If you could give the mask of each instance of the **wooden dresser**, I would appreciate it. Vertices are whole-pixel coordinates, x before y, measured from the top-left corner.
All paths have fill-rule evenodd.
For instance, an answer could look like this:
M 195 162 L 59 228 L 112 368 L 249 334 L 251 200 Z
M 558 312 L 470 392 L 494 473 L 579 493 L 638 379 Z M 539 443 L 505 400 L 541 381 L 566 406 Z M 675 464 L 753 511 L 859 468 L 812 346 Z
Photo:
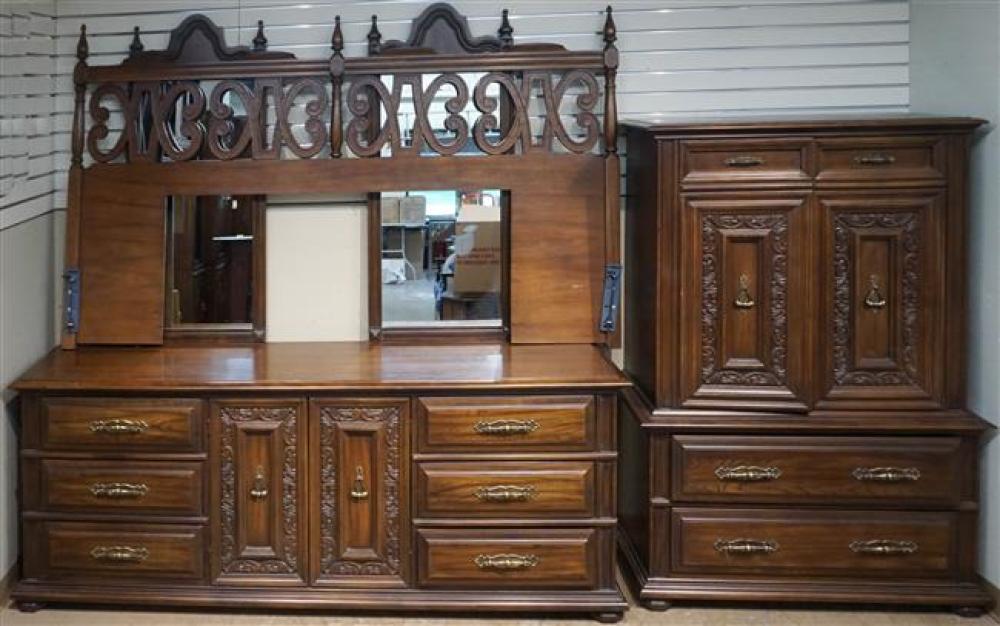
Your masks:
M 23 577 L 12 594 L 26 610 L 50 601 L 112 604 L 466 611 L 554 610 L 591 613 L 614 622 L 627 607 L 615 583 L 616 396 L 627 381 L 596 347 L 483 345 L 415 347 L 357 343 L 311 344 L 56 350 L 15 385 L 23 394 L 21 462 L 22 468 Z M 428 359 L 449 364 L 426 375 Z
M 968 138 L 981 119 L 902 116 L 879 119 L 750 120 L 627 125 L 627 168 L 625 368 L 639 390 L 624 394 L 620 503 L 623 521 L 622 551 L 643 602 L 655 609 L 677 600 L 866 602 L 947 605 L 966 615 L 978 614 L 990 601 L 977 584 L 978 440 L 987 424 L 965 410 L 966 204 Z

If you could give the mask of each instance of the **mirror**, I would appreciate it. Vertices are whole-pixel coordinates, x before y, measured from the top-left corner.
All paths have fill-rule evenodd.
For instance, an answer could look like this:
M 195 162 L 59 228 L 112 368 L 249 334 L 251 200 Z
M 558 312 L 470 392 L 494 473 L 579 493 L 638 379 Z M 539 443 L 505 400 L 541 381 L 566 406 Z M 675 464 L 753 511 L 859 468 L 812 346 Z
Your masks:
M 466 326 L 496 328 L 502 326 L 506 235 L 506 192 L 495 190 L 415 190 L 379 193 L 381 235 L 381 294 L 383 327 Z
M 263 234 L 264 196 L 172 196 L 167 198 L 167 309 L 165 317 L 167 331 L 212 332 L 241 332 L 263 334 Z

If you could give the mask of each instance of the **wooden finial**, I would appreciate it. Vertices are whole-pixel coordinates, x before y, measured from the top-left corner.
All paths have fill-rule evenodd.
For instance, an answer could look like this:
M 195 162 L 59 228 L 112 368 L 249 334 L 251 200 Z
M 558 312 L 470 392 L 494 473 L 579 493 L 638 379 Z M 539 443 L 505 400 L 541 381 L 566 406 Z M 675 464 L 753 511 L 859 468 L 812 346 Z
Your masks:
M 138 26 L 135 26 L 133 30 L 133 39 L 129 47 L 129 56 L 134 56 L 140 53 L 144 50 L 144 46 L 141 41 L 140 36 L 140 30 Z
M 86 38 L 86 25 L 81 23 L 80 31 L 80 35 L 77 46 L 76 53 L 77 58 L 80 62 L 85 61 L 89 54 L 89 47 Z
M 331 46 L 334 52 L 338 54 L 341 53 L 344 47 L 344 40 L 341 28 L 341 20 L 338 14 L 335 18 L 335 25 L 331 41 Z
M 367 36 L 368 42 L 368 55 L 378 55 L 381 51 L 381 38 L 382 36 L 377 26 L 377 15 L 372 15 L 371 26 L 370 30 Z
M 508 9 L 502 9 L 502 22 L 500 27 L 498 30 L 498 35 L 503 49 L 510 49 L 513 45 L 513 29 L 509 21 L 508 15 L 509 13 Z
M 264 34 L 264 24 L 263 20 L 258 20 L 257 25 L 258 26 L 256 34 L 252 41 L 254 51 L 259 52 L 266 51 L 267 47 L 268 41 Z
M 613 46 L 617 38 L 616 29 L 612 14 L 612 8 L 609 4 L 606 9 L 606 21 L 602 32 L 605 45 L 605 50 Z

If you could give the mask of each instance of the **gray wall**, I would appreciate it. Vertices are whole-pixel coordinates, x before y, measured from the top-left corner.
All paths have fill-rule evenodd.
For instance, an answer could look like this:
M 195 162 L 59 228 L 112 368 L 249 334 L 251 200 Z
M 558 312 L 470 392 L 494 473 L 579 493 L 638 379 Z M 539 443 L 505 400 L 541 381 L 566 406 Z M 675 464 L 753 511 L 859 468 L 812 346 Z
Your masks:
M 1000 133 L 995 129 L 1000 117 L 1000 3 L 995 0 L 913 0 L 911 12 L 911 106 L 913 110 L 979 116 L 992 122 L 980 135 L 973 148 L 970 205 L 970 306 L 969 407 L 996 425 L 1000 424 L 1000 275 Z M 1000 438 L 993 436 L 985 447 L 981 477 L 983 504 L 980 561 L 980 572 L 995 585 L 1000 586 Z

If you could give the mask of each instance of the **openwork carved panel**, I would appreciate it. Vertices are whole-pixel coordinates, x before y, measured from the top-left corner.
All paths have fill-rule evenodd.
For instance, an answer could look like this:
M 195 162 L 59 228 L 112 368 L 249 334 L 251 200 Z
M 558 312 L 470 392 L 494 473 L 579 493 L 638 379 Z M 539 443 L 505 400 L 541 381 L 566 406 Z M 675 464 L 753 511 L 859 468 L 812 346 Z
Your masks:
M 922 282 L 921 257 L 922 239 L 920 214 L 916 211 L 887 211 L 883 212 L 837 212 L 833 218 L 833 318 L 832 351 L 834 381 L 839 385 L 884 386 L 919 385 L 919 358 L 921 302 L 920 291 Z M 901 342 L 895 355 L 895 366 L 890 369 L 876 370 L 862 370 L 854 367 L 855 357 L 853 353 L 856 307 L 863 306 L 857 297 L 855 269 L 858 261 L 852 249 L 852 241 L 858 233 L 873 230 L 883 233 L 891 233 L 898 246 L 899 270 L 897 276 L 899 282 L 901 299 L 897 306 L 891 303 L 885 315 L 895 315 L 901 327 Z M 894 285 L 885 285 L 885 291 L 894 290 Z
M 219 509 L 221 533 L 219 550 L 221 574 L 296 575 L 299 570 L 298 452 L 298 408 L 294 406 L 222 406 L 218 412 L 219 428 L 220 496 Z M 266 548 L 246 546 L 241 533 L 252 500 L 268 506 L 268 513 L 261 514 L 264 525 L 269 525 L 274 518 L 270 511 L 277 508 L 278 527 L 271 529 L 275 539 Z M 269 463 L 241 457 L 241 451 L 248 447 L 239 438 L 247 436 L 267 437 L 267 450 L 277 450 L 278 457 Z M 278 480 L 272 479 L 272 472 L 279 472 Z M 272 493 L 276 484 L 278 493 Z
M 788 216 L 784 214 L 706 214 L 701 217 L 701 288 L 702 292 L 701 313 L 701 380 L 703 384 L 757 386 L 784 386 L 787 378 L 788 306 Z M 769 351 L 763 369 L 734 369 L 724 367 L 720 353 L 723 307 L 729 304 L 722 302 L 723 264 L 723 232 L 744 229 L 768 232 L 765 241 L 769 258 L 767 310 L 767 326 L 770 330 Z
M 319 410 L 320 452 L 320 574 L 327 576 L 401 576 L 401 487 L 402 469 L 401 430 L 402 410 L 400 405 L 360 406 L 324 405 Z M 337 510 L 342 499 L 339 490 L 349 490 L 355 477 L 350 475 L 337 475 L 340 467 L 338 436 L 345 430 L 356 427 L 371 433 L 382 453 L 373 461 L 382 475 L 370 475 L 368 487 L 374 498 L 373 506 L 380 507 L 374 514 L 380 521 L 375 531 L 382 535 L 375 542 L 382 545 L 382 554 L 372 552 L 359 558 L 344 558 L 345 546 L 338 546 L 339 525 L 347 523 L 346 512 Z

